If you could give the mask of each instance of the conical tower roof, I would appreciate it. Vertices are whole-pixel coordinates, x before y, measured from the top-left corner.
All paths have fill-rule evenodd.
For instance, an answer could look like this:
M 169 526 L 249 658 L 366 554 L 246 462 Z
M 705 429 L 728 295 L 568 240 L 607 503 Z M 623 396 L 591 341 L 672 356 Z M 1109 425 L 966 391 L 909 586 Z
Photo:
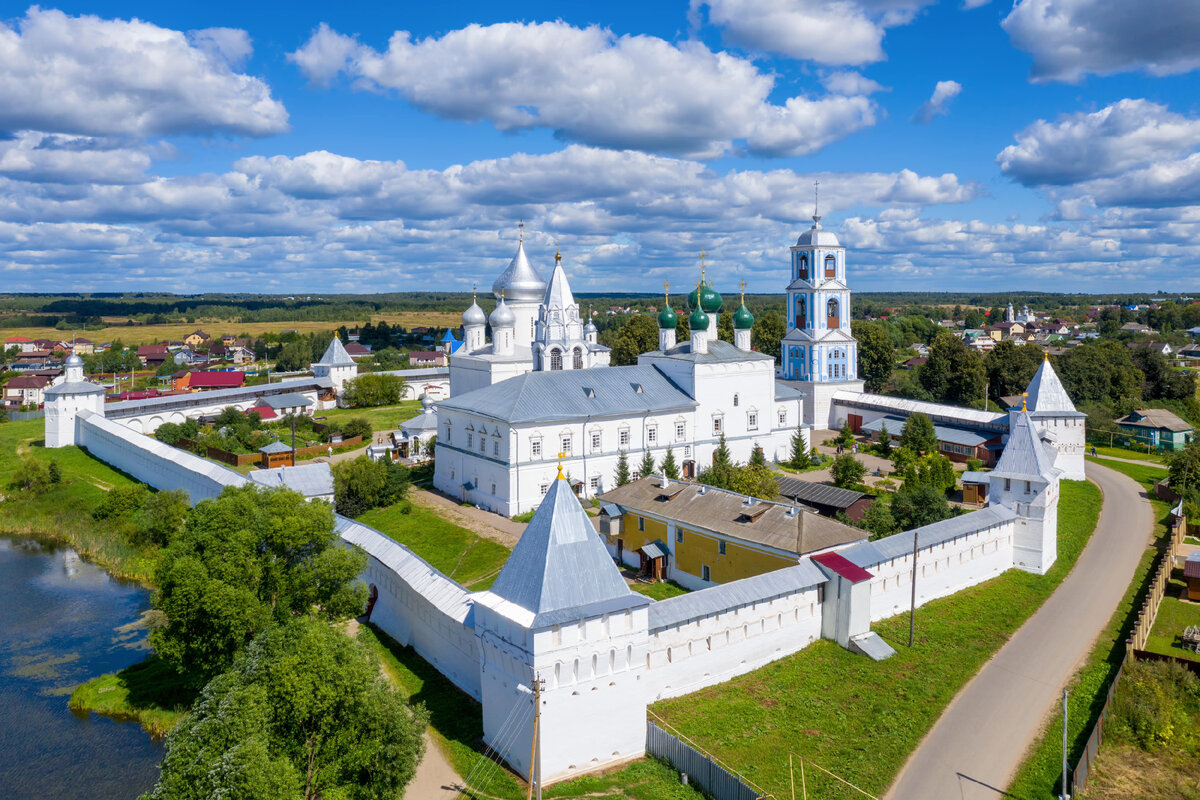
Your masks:
M 339 337 L 335 336 L 318 363 L 325 366 L 353 366 L 357 363 L 349 356 Z
M 548 309 L 556 308 L 565 309 L 575 305 L 574 298 L 566 275 L 561 263 L 561 256 L 556 253 L 555 266 L 550 282 L 542 299 L 543 305 Z
M 990 474 L 993 477 L 1027 480 L 1037 480 L 1048 481 L 1055 473 L 1053 458 L 1039 436 L 1029 413 L 1023 410 L 1015 415 L 1008 440 L 997 464 Z
M 1085 416 L 1077 411 L 1059 378 L 1051 365 L 1047 355 L 1028 387 L 1028 408 L 1035 418 L 1050 416 Z
M 537 615 L 621 600 L 638 600 L 625 583 L 589 518 L 560 471 L 560 478 L 554 481 L 491 589 L 492 593 Z
M 511 302 L 540 302 L 546 290 L 546 283 L 532 266 L 526 255 L 522 242 L 519 243 L 517 251 L 507 268 L 495 281 L 492 288 L 494 296 L 498 299 L 502 294 Z

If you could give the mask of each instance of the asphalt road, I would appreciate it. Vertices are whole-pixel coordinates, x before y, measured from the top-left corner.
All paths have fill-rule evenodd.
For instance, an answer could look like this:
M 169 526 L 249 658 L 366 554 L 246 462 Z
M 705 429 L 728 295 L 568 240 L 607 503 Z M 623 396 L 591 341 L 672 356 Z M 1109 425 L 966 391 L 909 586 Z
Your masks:
M 1052 710 L 1061 702 L 1061 689 L 1082 664 L 1122 598 L 1153 532 L 1153 512 L 1139 485 L 1125 476 L 1089 461 L 1086 473 L 1103 491 L 1104 499 L 1098 527 L 1073 569 L 1057 590 L 959 693 L 905 765 L 884 800 L 990 800 L 1001 797 Z

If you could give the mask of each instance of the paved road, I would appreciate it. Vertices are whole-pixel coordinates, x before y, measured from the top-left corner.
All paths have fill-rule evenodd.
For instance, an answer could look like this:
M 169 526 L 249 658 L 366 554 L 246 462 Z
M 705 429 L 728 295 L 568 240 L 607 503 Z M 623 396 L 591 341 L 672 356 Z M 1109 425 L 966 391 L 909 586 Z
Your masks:
M 1139 485 L 1123 475 L 1093 463 L 1086 464 L 1089 477 L 1104 491 L 1104 501 L 1099 524 L 1072 572 L 1044 604 L 962 690 L 909 759 L 885 800 L 991 800 L 1002 796 L 1027 751 L 1060 698 L 1062 688 L 1080 666 L 1124 594 L 1153 531 L 1153 513 Z

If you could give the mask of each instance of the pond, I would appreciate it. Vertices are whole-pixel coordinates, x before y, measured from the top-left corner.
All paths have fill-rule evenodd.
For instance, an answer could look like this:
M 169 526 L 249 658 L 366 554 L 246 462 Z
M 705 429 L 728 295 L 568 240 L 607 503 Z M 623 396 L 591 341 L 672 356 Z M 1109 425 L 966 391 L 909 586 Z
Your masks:
M 163 748 L 135 723 L 120 723 L 95 715 L 79 719 L 68 709 L 68 699 L 74 686 L 104 673 L 117 671 L 146 657 L 146 631 L 138 622 L 150 606 L 150 593 L 136 585 L 119 582 L 100 569 L 83 561 L 70 549 L 23 537 L 0 537 L 0 782 L 5 800 L 52 798 L 59 800 L 110 800 L 135 798 L 153 786 Z

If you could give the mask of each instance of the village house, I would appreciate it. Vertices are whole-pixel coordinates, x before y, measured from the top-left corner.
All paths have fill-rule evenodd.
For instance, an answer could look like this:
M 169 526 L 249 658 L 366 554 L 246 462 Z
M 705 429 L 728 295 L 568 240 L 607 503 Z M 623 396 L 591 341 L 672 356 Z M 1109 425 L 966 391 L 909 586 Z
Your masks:
M 447 361 L 446 352 L 439 350 L 433 351 L 413 351 L 408 354 L 409 367 L 413 368 L 436 367 L 443 367 L 447 365 Z
M 28 353 L 37 349 L 36 345 L 33 340 L 27 337 L 19 336 L 10 336 L 5 339 L 5 351 L 16 346 L 21 353 Z
M 1127 322 L 1121 326 L 1120 330 L 1132 332 L 1136 334 L 1149 334 L 1154 333 L 1153 329 L 1143 324 L 1136 322 Z
M 1168 450 L 1182 450 L 1194 436 L 1193 426 L 1171 412 L 1164 409 L 1139 409 L 1115 421 L 1118 427 L 1136 441 L 1152 448 Z
M 171 353 L 166 345 L 144 345 L 137 348 L 136 355 L 144 366 L 155 369 L 171 357 Z
M 1156 341 L 1152 342 L 1131 342 L 1126 345 L 1131 349 L 1147 349 L 1158 353 L 1168 358 L 1174 352 L 1169 343 Z
M 3 399 L 5 408 L 12 410 L 25 406 L 41 406 L 44 401 L 44 389 L 51 384 L 51 379 L 47 377 L 30 375 L 20 375 L 10 379 L 3 387 L 4 393 Z
M 183 344 L 193 348 L 205 347 L 210 344 L 211 338 L 208 334 L 201 330 L 197 330 L 184 337 Z
M 356 342 L 351 342 L 345 345 L 345 350 L 350 357 L 356 361 L 371 355 L 371 348 Z

